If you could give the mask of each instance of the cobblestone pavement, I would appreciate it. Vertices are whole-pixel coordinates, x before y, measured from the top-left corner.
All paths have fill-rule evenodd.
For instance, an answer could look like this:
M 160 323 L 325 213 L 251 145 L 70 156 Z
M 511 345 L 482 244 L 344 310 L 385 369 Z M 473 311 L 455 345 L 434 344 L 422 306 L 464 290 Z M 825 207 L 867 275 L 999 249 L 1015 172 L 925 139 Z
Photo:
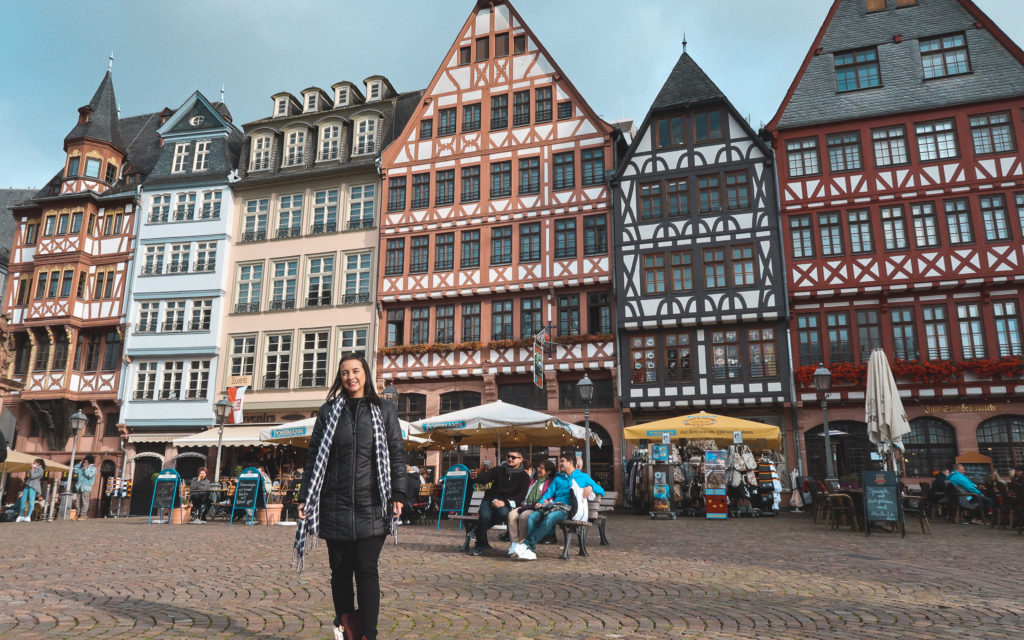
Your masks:
M 805 515 L 719 521 L 689 519 L 655 521 L 628 514 L 614 514 L 607 525 L 612 546 L 599 546 L 591 535 L 591 557 L 560 561 L 555 546 L 540 547 L 536 563 L 508 560 L 499 542 L 492 556 L 470 557 L 456 550 L 461 538 L 446 521 L 439 533 L 431 526 L 400 527 L 398 546 L 386 545 L 382 558 L 381 639 L 666 638 L 906 638 L 1019 638 L 1024 625 L 1024 535 L 988 527 L 934 523 L 931 537 L 911 529 L 907 537 L 828 532 Z M 147 525 L 144 517 L 106 521 L 0 524 L 0 638 L 329 638 L 332 613 L 325 548 L 314 551 L 302 576 L 289 567 L 292 527 L 198 526 Z

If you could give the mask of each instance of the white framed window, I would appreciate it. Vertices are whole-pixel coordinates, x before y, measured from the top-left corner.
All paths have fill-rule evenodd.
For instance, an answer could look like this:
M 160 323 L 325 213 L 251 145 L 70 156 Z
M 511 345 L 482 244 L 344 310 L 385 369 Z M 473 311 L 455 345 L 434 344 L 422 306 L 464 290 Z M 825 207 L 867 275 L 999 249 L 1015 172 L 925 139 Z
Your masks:
M 355 328 L 342 328 L 340 331 L 340 348 L 343 353 L 348 352 L 355 352 L 365 357 L 367 347 L 368 331 L 367 327 L 357 327 Z
M 209 158 L 211 145 L 211 141 L 197 141 L 196 146 L 193 165 L 193 171 L 206 171 L 209 167 Z
M 381 82 L 370 82 L 367 87 L 367 100 L 374 101 L 381 99 Z
M 199 218 L 203 220 L 215 220 L 219 219 L 223 193 L 219 190 L 214 191 L 207 191 L 203 192 L 203 199 L 201 212 Z
M 145 252 L 145 259 L 142 271 L 142 275 L 155 275 L 163 273 L 164 255 L 164 245 L 147 245 Z
M 349 214 L 348 229 L 372 228 L 374 224 L 375 204 L 375 184 L 351 186 L 349 197 Z
M 188 399 L 207 399 L 211 372 L 211 360 L 192 360 L 189 364 L 189 382 L 185 397 Z
M 295 305 L 297 284 L 298 262 L 295 258 L 272 262 L 272 285 L 271 310 L 295 309 Z
M 286 133 L 286 141 L 284 166 L 291 166 L 301 165 L 304 160 L 304 152 L 306 135 L 305 131 L 292 131 Z
M 193 219 L 194 215 L 197 195 L 195 192 L 183 192 L 178 194 L 177 201 L 173 217 L 173 221 L 185 221 Z
M 918 149 L 921 161 L 927 161 L 954 158 L 958 155 L 953 119 L 918 124 L 914 126 L 918 144 Z
M 315 112 L 317 109 L 318 101 L 316 93 L 310 93 L 305 96 L 305 112 Z
M 191 250 L 191 243 L 172 243 L 170 246 L 170 260 L 168 266 L 168 273 L 187 273 L 189 270 L 189 266 Z
M 277 117 L 285 116 L 289 115 L 288 111 L 288 99 L 285 95 L 276 99 L 275 104 L 275 109 L 274 116 Z
M 165 304 L 163 330 L 165 332 L 181 332 L 185 330 L 185 316 L 186 300 L 168 300 Z
M 235 309 L 235 313 L 245 313 L 258 312 L 261 300 L 263 271 L 263 264 L 248 264 L 239 266 L 238 284 Z
M 356 134 L 354 142 L 353 155 L 368 154 L 376 151 L 376 143 L 377 121 L 376 117 L 366 117 L 356 122 L 355 127 Z
M 335 260 L 334 256 L 317 256 L 308 259 L 307 274 L 307 307 L 330 306 L 332 301 L 334 266 Z
M 231 376 L 254 375 L 255 365 L 256 335 L 245 335 L 243 336 L 233 336 L 231 340 L 230 373 Z
M 284 389 L 289 387 L 289 375 L 292 358 L 292 333 L 286 334 L 272 334 L 266 336 L 266 345 L 264 355 L 264 363 L 263 372 L 264 376 L 263 389 Z
M 327 387 L 327 372 L 329 333 L 325 330 L 302 332 L 302 366 L 299 386 L 307 388 L 312 387 Z
M 246 201 L 246 211 L 243 217 L 243 222 L 241 242 L 248 242 L 261 241 L 266 239 L 266 234 L 268 221 L 269 205 L 269 198 L 263 198 Z
M 956 305 L 962 348 L 962 358 L 967 359 L 982 359 L 986 357 L 981 307 L 978 303 Z
M 149 222 L 153 223 L 160 222 L 167 222 L 169 219 L 171 196 L 168 194 L 162 194 L 153 196 L 151 211 L 149 218 Z
M 1024 355 L 1022 348 L 1021 328 L 1017 302 L 1013 300 L 993 301 L 993 313 L 995 322 L 998 353 L 1000 357 L 1019 356 Z
M 190 331 L 209 331 L 211 328 L 213 299 L 196 299 L 192 301 Z
M 276 237 L 280 238 L 297 237 L 301 236 L 302 218 L 302 214 L 304 199 L 303 194 L 280 195 L 278 211 L 278 224 Z
M 160 399 L 164 400 L 169 399 L 177 399 L 181 397 L 182 386 L 184 375 L 184 361 L 166 361 L 164 363 Z
M 176 143 L 175 146 L 172 161 L 172 173 L 180 173 L 186 170 L 188 160 L 190 143 Z
M 341 127 L 338 125 L 326 125 L 320 128 L 320 139 L 319 160 L 323 161 L 339 159 L 340 154 L 340 145 Z
M 252 138 L 250 171 L 267 170 L 270 166 L 270 157 L 272 142 L 272 138 L 268 135 L 265 135 Z
M 136 333 L 145 333 L 156 332 L 158 328 L 158 321 L 160 310 L 160 302 L 156 301 L 148 301 L 139 303 L 138 323 L 136 329 Z
M 345 254 L 345 285 L 342 303 L 347 304 L 361 304 L 370 302 L 370 295 L 369 291 L 372 266 L 372 252 L 362 252 Z
M 196 262 L 194 266 L 194 271 L 199 272 L 214 271 L 216 268 L 216 263 L 217 245 L 216 241 L 210 241 L 206 242 L 199 242 L 196 246 Z
M 156 380 L 158 362 L 140 362 L 138 366 L 134 399 L 139 400 L 155 400 Z
M 338 107 L 348 106 L 349 102 L 349 91 L 348 87 L 338 87 L 335 91 L 335 106 Z
M 314 192 L 313 222 L 311 229 L 311 234 L 320 234 L 338 231 L 337 223 L 338 215 L 339 193 L 339 189 L 331 189 Z

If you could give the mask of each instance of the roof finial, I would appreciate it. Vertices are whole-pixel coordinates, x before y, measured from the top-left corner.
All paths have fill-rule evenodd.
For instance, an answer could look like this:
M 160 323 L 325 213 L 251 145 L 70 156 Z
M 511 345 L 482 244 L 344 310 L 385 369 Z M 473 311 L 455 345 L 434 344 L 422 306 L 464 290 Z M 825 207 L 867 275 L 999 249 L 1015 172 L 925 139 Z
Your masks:
M 114 59 L 114 52 L 112 51 L 108 59 L 108 71 L 111 71 Z
M 684 37 L 682 42 L 683 48 L 683 53 L 686 53 L 687 43 L 686 35 L 684 30 Z
M 223 84 L 220 90 L 220 102 L 224 103 L 225 95 L 225 88 Z

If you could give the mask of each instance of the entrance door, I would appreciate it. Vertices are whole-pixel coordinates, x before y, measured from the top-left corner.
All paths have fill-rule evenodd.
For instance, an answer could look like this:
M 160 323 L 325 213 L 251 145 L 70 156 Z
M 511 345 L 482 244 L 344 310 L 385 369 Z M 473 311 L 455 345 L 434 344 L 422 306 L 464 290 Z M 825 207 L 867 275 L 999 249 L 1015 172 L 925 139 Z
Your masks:
M 116 467 L 114 461 L 110 460 L 104 460 L 101 464 L 99 469 L 100 505 L 99 517 L 104 517 L 110 514 L 111 496 L 106 492 L 107 484 L 107 479 L 115 475 L 116 471 Z
M 134 461 L 135 471 L 133 479 L 130 515 L 148 515 L 153 495 L 154 483 L 154 476 L 162 469 L 162 462 L 159 458 L 151 457 L 136 457 Z
M 602 445 L 600 449 L 594 444 L 590 444 L 591 470 L 593 479 L 606 491 L 614 489 L 614 449 L 610 435 L 601 425 L 591 421 L 590 426 L 592 432 L 602 439 Z

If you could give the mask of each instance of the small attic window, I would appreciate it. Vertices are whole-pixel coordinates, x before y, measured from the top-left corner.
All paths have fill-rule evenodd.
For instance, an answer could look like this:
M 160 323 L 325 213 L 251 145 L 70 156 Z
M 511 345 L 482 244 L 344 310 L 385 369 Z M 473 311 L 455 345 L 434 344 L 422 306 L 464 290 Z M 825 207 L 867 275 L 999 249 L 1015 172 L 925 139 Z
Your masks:
M 887 0 L 866 0 L 866 8 L 867 12 L 871 12 L 884 11 L 886 8 Z
M 348 105 L 349 99 L 349 92 L 347 87 L 339 87 L 336 91 L 335 106 L 342 107 Z
M 281 97 L 276 100 L 275 105 L 275 117 L 284 116 L 288 115 L 288 102 L 287 97 Z
M 205 117 L 202 115 L 194 115 L 189 121 L 190 125 L 195 127 L 200 125 L 204 123 Z
M 380 82 L 371 82 L 368 86 L 368 100 L 379 100 L 381 96 L 380 86 Z
M 317 110 L 317 96 L 315 93 L 311 93 L 306 96 L 305 112 L 312 112 Z

